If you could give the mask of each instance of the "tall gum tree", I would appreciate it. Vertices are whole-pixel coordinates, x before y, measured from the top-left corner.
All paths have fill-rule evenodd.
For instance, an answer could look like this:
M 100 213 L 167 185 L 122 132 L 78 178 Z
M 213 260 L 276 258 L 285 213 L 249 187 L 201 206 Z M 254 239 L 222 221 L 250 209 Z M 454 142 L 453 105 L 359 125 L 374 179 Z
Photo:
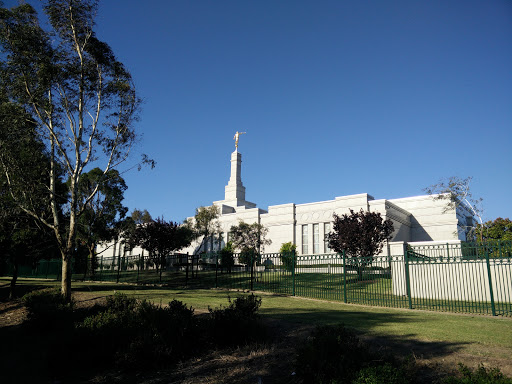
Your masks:
M 85 199 L 78 190 L 81 175 L 94 163 L 105 174 L 121 165 L 127 158 L 138 137 L 133 127 L 140 103 L 130 74 L 116 58 L 108 45 L 98 39 L 93 31 L 97 2 L 92 0 L 47 0 L 44 7 L 49 20 L 48 32 L 40 26 L 36 11 L 27 3 L 10 9 L 0 8 L 1 85 L 11 102 L 23 107 L 37 124 L 37 131 L 46 146 L 50 160 L 50 169 L 47 193 L 49 197 L 52 214 L 50 219 L 41 216 L 13 195 L 22 210 L 53 230 L 62 258 L 62 294 L 69 300 L 71 296 L 71 262 L 75 248 L 77 223 L 79 217 L 98 191 L 98 187 L 93 189 Z M 69 190 L 64 210 L 66 221 L 58 215 L 57 168 L 62 169 L 69 181 Z M 8 183 L 15 176 L 4 170 Z M 146 156 L 142 161 L 155 165 Z

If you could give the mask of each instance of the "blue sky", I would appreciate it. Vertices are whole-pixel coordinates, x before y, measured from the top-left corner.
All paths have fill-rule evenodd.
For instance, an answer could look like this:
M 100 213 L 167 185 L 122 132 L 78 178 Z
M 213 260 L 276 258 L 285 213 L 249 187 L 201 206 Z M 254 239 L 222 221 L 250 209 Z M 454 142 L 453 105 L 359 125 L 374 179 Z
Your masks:
M 423 195 L 422 189 L 448 176 L 473 177 L 472 194 L 484 199 L 484 219 L 512 216 L 512 1 L 172 1 L 106 0 L 100 3 L 96 32 L 99 38 L 107 42 L 132 74 L 144 103 L 138 128 L 144 137 L 137 151 L 146 153 L 157 161 L 157 168 L 124 174 L 129 187 L 124 203 L 130 208 L 147 209 L 153 215 L 179 221 L 194 214 L 195 208 L 223 199 L 235 131 L 247 131 L 240 139 L 239 149 L 243 157 L 242 177 L 247 199 L 266 209 L 268 205 L 319 201 L 350 194 L 369 193 L 377 199 Z

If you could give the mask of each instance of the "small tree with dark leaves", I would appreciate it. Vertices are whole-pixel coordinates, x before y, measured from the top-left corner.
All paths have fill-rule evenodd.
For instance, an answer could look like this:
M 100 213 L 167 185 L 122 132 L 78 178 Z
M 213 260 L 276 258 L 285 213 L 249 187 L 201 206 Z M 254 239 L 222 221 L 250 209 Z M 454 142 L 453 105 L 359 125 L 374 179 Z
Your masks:
M 350 209 L 350 214 L 344 214 L 340 216 L 334 214 L 333 231 L 325 236 L 329 243 L 329 247 L 340 253 L 345 251 L 346 256 L 351 257 L 351 263 L 357 270 L 359 281 L 363 276 L 363 271 L 367 265 L 371 265 L 373 256 L 381 252 L 385 242 L 391 240 L 394 229 L 392 221 L 388 219 L 384 221 L 379 212 L 365 212 L 362 208 L 358 213 Z
M 160 280 L 161 281 L 162 270 L 165 266 L 167 257 L 173 252 L 190 245 L 194 237 L 194 233 L 192 229 L 186 225 L 176 223 L 171 221 L 169 223 L 162 218 L 157 218 L 156 220 L 148 223 L 139 225 L 136 229 L 132 237 L 129 242 L 132 245 L 138 245 L 149 251 L 150 257 L 155 264 L 159 272 Z

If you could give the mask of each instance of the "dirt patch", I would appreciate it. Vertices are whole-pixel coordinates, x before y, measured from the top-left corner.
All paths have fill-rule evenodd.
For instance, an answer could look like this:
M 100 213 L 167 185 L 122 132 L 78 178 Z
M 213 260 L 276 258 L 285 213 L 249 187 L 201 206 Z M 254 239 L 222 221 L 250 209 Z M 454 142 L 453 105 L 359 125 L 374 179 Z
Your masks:
M 20 300 L 16 300 L 8 302 L 0 302 L 0 327 L 4 327 L 13 326 L 19 325 L 25 321 L 27 317 L 27 311 Z

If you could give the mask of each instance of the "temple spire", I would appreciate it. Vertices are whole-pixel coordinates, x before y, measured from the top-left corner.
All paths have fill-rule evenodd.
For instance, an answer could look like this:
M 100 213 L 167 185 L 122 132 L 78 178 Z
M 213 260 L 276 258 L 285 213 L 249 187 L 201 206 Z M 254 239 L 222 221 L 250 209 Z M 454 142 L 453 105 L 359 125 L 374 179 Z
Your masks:
M 241 176 L 241 170 L 242 156 L 237 149 L 231 154 L 231 169 L 230 178 L 228 183 L 225 188 L 225 201 L 232 201 L 234 200 L 244 202 L 245 200 L 245 188 L 242 183 Z

